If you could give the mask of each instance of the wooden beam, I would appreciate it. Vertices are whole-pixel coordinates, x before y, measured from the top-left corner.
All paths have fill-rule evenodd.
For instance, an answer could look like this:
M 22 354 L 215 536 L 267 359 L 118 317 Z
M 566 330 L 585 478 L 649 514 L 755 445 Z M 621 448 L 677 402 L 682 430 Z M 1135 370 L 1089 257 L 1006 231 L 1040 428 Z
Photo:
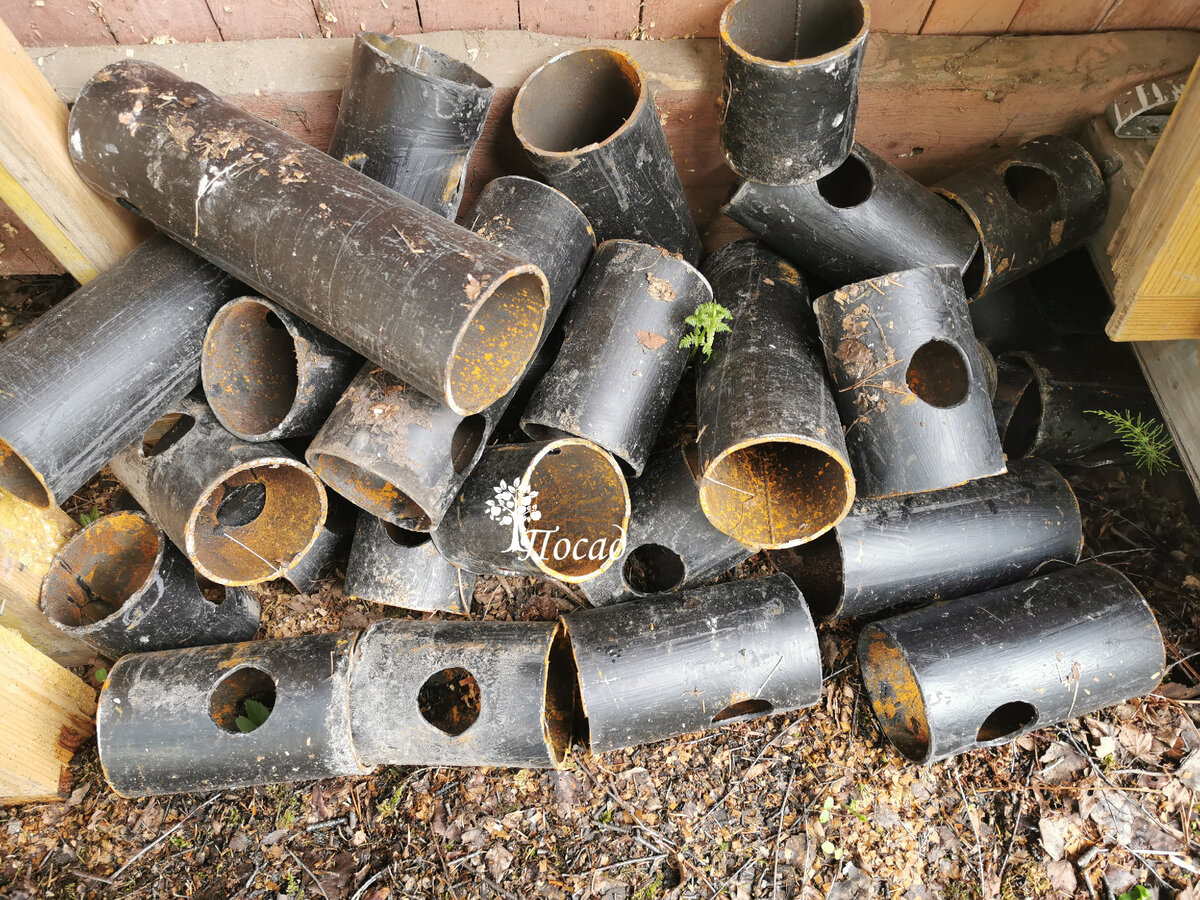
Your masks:
M 66 147 L 68 110 L 11 32 L 0 22 L 0 112 L 0 196 L 52 254 L 82 283 L 95 277 L 139 244 L 149 229 L 137 218 L 89 189 L 75 172 Z
M 11 629 L 0 627 L 0 700 L 5 714 L 0 719 L 0 804 L 54 800 L 69 795 L 70 783 L 69 763 L 79 745 L 94 734 L 96 692 L 78 677 L 33 648 Z

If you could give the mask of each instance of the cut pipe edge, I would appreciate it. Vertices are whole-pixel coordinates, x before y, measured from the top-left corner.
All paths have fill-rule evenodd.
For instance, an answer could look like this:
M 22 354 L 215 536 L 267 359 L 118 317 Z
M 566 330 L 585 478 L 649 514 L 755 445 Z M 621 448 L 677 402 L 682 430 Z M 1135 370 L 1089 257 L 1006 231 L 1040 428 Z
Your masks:
M 0 487 L 22 501 L 41 510 L 45 510 L 58 505 L 65 499 L 56 497 L 43 476 L 24 456 L 7 442 L 0 438 Z
M 801 56 L 795 51 L 801 42 L 799 30 L 805 24 L 799 14 L 800 3 L 795 0 L 771 4 L 762 0 L 732 0 L 720 14 L 718 30 L 722 43 L 742 58 L 756 64 L 789 70 L 817 66 L 845 55 L 849 50 L 866 38 L 870 24 L 870 8 L 861 0 L 851 0 L 842 4 L 851 15 L 857 15 L 857 29 L 847 38 L 834 37 L 835 43 L 825 40 L 821 45 L 829 48 L 810 55 Z M 797 27 L 792 31 L 791 50 L 786 60 L 755 53 L 746 38 L 751 36 L 739 26 L 750 24 L 746 22 L 736 23 L 732 19 L 736 13 L 752 16 L 757 15 L 766 17 L 768 21 L 755 20 L 754 24 L 761 30 L 764 26 L 773 32 L 780 23 L 772 15 L 776 10 L 762 10 L 769 5 L 788 7 L 795 15 L 794 22 Z
M 306 461 L 323 483 L 359 508 L 378 518 L 403 528 L 424 532 L 436 528 L 436 522 L 423 505 L 380 474 L 366 467 L 363 463 L 331 451 L 315 451 L 311 449 L 306 454 Z M 475 457 L 482 453 L 482 443 Z
M 493 83 L 469 65 L 432 48 L 399 36 L 364 30 L 358 33 L 357 38 L 360 44 L 388 64 L 396 65 L 414 77 L 447 88 L 470 92 L 495 89 Z

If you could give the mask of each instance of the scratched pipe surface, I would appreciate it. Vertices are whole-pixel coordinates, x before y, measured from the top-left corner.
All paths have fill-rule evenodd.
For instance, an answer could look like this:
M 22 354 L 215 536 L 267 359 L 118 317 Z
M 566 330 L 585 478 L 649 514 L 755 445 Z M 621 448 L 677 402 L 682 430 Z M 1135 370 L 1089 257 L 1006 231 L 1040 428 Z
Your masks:
M 1007 473 L 949 489 L 895 497 L 859 500 L 840 525 L 810 544 L 770 553 L 775 566 L 797 582 L 817 619 L 824 620 L 874 614 L 912 601 L 951 599 L 1008 584 L 1078 563 L 1083 541 L 1079 506 L 1069 484 L 1051 465 L 1037 460 L 1018 460 Z
M 97 714 L 97 744 L 105 778 L 114 791 L 125 798 L 214 790 L 360 774 L 370 771 L 355 754 L 351 735 L 348 687 L 355 632 L 327 634 L 123 656 L 111 669 L 99 699 Z M 271 712 L 261 726 L 245 733 L 239 729 L 237 717 L 247 717 L 246 701 L 259 702 Z
M 111 457 L 153 423 L 165 409 L 188 394 L 196 386 L 204 332 L 213 313 L 240 289 L 235 280 L 164 236 L 154 236 L 98 278 L 72 294 L 0 347 L 0 487 L 42 509 L 61 504 L 102 468 Z
M 720 141 L 726 162 L 741 178 L 772 185 L 808 183 L 832 171 L 846 159 L 854 140 L 858 103 L 857 87 L 869 30 L 870 14 L 867 4 L 857 0 L 735 0 L 723 9 L 719 24 L 719 42 L 723 71 L 723 87 Z
M 350 683 L 351 720 L 356 748 L 365 765 L 454 765 L 552 768 L 563 759 L 572 741 L 578 700 L 569 647 L 557 622 L 432 621 L 392 620 L 374 624 L 363 633 L 355 647 Z
M 210 408 L 226 429 L 247 441 L 267 441 L 316 433 L 363 362 L 360 356 L 271 301 L 257 297 L 240 297 L 229 302 L 216 312 L 206 334 L 201 364 L 201 379 Z
M 969 597 L 942 602 L 866 626 L 858 643 L 859 662 L 873 709 L 889 741 L 910 761 L 927 764 L 977 748 L 999 746 L 1033 731 L 1074 719 L 1151 692 L 1164 677 L 1165 651 L 1157 622 L 1144 598 L 1125 576 L 1105 565 L 1089 563 Z
M 69 145 L 77 171 L 90 186 L 132 207 L 165 231 L 339 341 L 460 414 L 470 415 L 494 403 L 516 383 L 536 349 L 549 300 L 545 278 L 538 270 L 301 141 L 157 66 L 129 59 L 102 69 L 82 90 L 69 121 Z
M 822 674 L 817 632 L 805 601 L 792 581 L 782 574 L 759 579 L 746 579 L 572 613 L 563 617 L 578 670 L 579 685 L 591 751 L 601 753 L 814 705 L 820 700 Z
M 967 296 L 973 300 L 1057 258 L 1084 241 L 1102 224 L 1108 204 L 1104 178 L 1093 158 L 1076 142 L 1061 135 L 1047 135 L 1033 139 L 994 160 L 984 162 L 946 178 L 932 188 L 964 211 L 976 228 L 982 251 L 964 273 Z
M 699 305 L 713 300 L 707 280 L 693 266 L 657 247 L 624 240 L 612 240 L 600 245 L 579 286 L 556 360 L 535 391 L 522 418 L 522 427 L 534 440 L 573 435 L 595 442 L 622 460 L 634 474 L 641 474 L 690 356 L 679 344 L 689 328 L 684 321 Z
M 469 614 L 477 576 L 453 565 L 438 553 L 428 533 L 405 530 L 365 513 L 359 518 L 345 571 L 344 594 L 350 598 L 423 612 L 437 611 L 462 615 Z
M 41 611 L 61 630 L 93 647 L 99 654 L 114 659 L 126 654 L 251 640 L 258 629 L 261 611 L 257 598 L 241 588 L 220 588 L 217 603 L 205 597 L 191 565 L 144 513 L 118 512 L 91 522 L 60 549 L 46 575 L 41 592 Z
M 994 422 L 980 347 L 973 334 L 959 271 L 954 266 L 936 266 L 898 272 L 846 286 L 817 298 L 815 309 L 860 497 L 876 497 L 936 490 L 1005 472 L 1004 459 Z
M 511 118 L 514 130 L 534 166 L 549 183 L 574 201 L 591 222 L 599 240 L 625 239 L 660 246 L 696 265 L 700 260 L 702 248 L 645 74 L 631 56 L 612 48 L 587 47 L 555 56 L 531 74 L 517 93 Z
M 325 490 L 313 472 L 273 442 L 248 443 L 224 430 L 203 401 L 188 399 L 174 406 L 143 436 L 120 452 L 110 463 L 114 475 L 195 566 L 200 575 L 224 585 L 249 585 L 280 577 L 315 543 L 328 512 Z
M 792 262 L 819 275 L 832 284 L 841 285 L 921 265 L 952 264 L 965 271 L 980 243 L 971 221 L 943 199 L 861 145 L 856 143 L 847 159 L 816 181 L 794 185 L 778 185 L 744 181 L 722 210 Z
M 730 311 L 729 331 L 715 336 L 712 358 L 698 362 L 697 411 L 701 507 L 714 526 L 744 544 L 759 549 L 792 546 L 817 538 L 847 515 L 855 495 L 855 485 L 836 404 L 826 376 L 816 324 L 802 277 L 790 263 L 755 239 L 730 243 L 709 258 L 704 268 L 717 301 Z
M 356 37 L 328 153 L 378 182 L 453 222 L 461 200 L 469 158 L 482 132 L 494 94 L 494 85 L 471 67 L 428 47 L 397 37 L 363 30 Z

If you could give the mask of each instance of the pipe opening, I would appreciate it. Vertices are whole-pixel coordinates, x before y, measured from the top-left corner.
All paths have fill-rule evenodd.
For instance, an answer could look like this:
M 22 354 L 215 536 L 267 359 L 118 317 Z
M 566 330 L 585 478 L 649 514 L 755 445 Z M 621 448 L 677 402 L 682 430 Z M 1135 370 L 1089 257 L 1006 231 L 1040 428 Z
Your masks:
M 787 62 L 817 57 L 838 49 L 853 41 L 862 29 L 864 22 L 864 6 L 859 0 L 741 0 L 729 6 L 722 18 L 727 40 L 745 53 L 775 62 Z
M 854 208 L 870 198 L 874 188 L 873 178 L 870 169 L 857 157 L 851 154 L 840 166 L 825 176 L 817 180 L 817 188 L 820 195 L 829 205 L 838 208 Z
M 590 48 L 565 54 L 548 62 L 531 76 L 521 88 L 513 113 L 514 128 L 518 136 L 536 152 L 565 153 L 604 143 L 624 128 L 633 116 L 646 90 L 642 75 L 630 57 L 617 50 Z
M 919 399 L 932 406 L 939 408 L 955 407 L 966 399 L 970 385 L 970 375 L 966 361 L 956 345 L 944 340 L 933 339 L 920 346 L 912 355 L 906 371 L 906 381 L 909 388 Z
M 582 743 L 581 727 L 583 722 L 582 703 L 575 661 L 570 641 L 564 627 L 559 627 L 552 642 L 547 662 L 545 693 L 545 724 L 547 740 L 555 762 L 562 762 L 573 743 Z
M 140 451 L 144 458 L 149 458 L 163 454 L 190 432 L 195 424 L 195 418 L 187 414 L 169 413 L 153 424 L 144 434 Z
M 470 469 L 476 461 L 483 439 L 486 426 L 486 417 L 480 414 L 476 414 L 463 419 L 455 430 L 451 440 L 452 465 L 456 474 L 462 474 Z
M 431 525 L 431 520 L 420 505 L 389 482 L 341 457 L 326 453 L 313 453 L 309 461 L 313 469 L 324 483 L 358 507 L 386 521 L 398 520 L 407 522 L 412 529 L 428 530 Z
M 56 556 L 43 582 L 41 607 L 45 615 L 58 624 L 67 628 L 85 627 L 112 616 L 145 587 L 153 575 L 162 547 L 159 531 L 144 515 L 133 513 L 115 513 L 97 520 L 72 538 Z
M 733 703 L 718 712 L 711 720 L 714 724 L 770 714 L 774 709 L 773 704 L 763 699 L 754 698 Z
M 1033 378 L 1022 391 L 1001 437 L 1003 451 L 1011 458 L 1020 458 L 1030 455 L 1036 443 L 1044 412 L 1040 384 Z
M 529 490 L 536 493 L 532 506 L 520 526 L 539 566 L 551 576 L 575 582 L 604 571 L 622 551 L 629 512 L 629 499 L 624 477 L 607 453 L 578 439 L 571 439 L 539 456 L 526 476 Z
M 864 632 L 859 654 L 861 670 L 874 712 L 887 737 L 905 757 L 917 762 L 924 762 L 929 754 L 931 740 L 923 698 L 915 676 L 899 648 L 889 636 L 877 627 L 869 626 Z
M 47 489 L 32 467 L 6 442 L 0 440 L 0 486 L 25 502 L 42 509 L 48 508 L 52 504 L 52 500 Z
M 360 40 L 391 58 L 395 62 L 420 72 L 463 85 L 487 89 L 492 83 L 468 65 L 418 43 L 380 33 L 362 31 L 359 35 Z
M 482 302 L 458 339 L 448 372 L 447 389 L 451 407 L 466 416 L 476 413 L 503 397 L 519 380 L 533 356 L 544 324 L 548 305 L 547 293 L 543 279 L 535 272 L 523 272 L 504 278 Z M 479 286 L 476 281 L 473 290 L 478 295 Z M 467 300 L 474 300 L 468 287 Z
M 477 680 L 469 671 L 460 667 L 452 667 L 434 674 L 425 681 L 418 692 L 418 707 L 423 718 L 436 728 L 451 736 L 460 736 L 476 722 L 481 711 L 481 693 Z
M 977 299 L 982 289 L 986 270 L 986 257 L 981 243 L 977 242 L 970 258 L 962 273 L 965 294 L 969 301 Z
M 733 448 L 710 465 L 700 484 L 701 506 L 714 527 L 748 546 L 759 548 L 778 548 L 809 540 L 830 528 L 844 517 L 853 498 L 853 480 L 846 467 L 822 449 L 795 441 L 770 440 Z
M 299 364 L 295 339 L 283 320 L 266 303 L 250 298 L 231 301 L 218 311 L 209 327 L 203 348 L 201 372 L 206 398 L 219 419 L 239 435 L 254 438 L 266 436 L 285 421 L 296 403 L 299 380 Z
M 382 524 L 385 532 L 392 543 L 397 546 L 409 548 L 419 547 L 431 540 L 431 532 L 417 532 L 402 528 L 390 522 L 383 521 Z
M 264 670 L 252 667 L 242 667 L 228 674 L 217 684 L 210 696 L 210 716 L 215 724 L 227 732 L 234 734 L 248 733 L 262 726 L 273 711 L 277 697 L 276 681 Z
M 196 585 L 202 596 L 207 600 L 217 606 L 227 598 L 227 590 L 225 586 L 216 583 L 202 576 L 193 569 Z
M 1046 171 L 1037 167 L 1013 162 L 1005 169 L 1003 177 L 1005 186 L 1012 199 L 1023 209 L 1032 213 L 1044 213 L 1049 212 L 1058 205 L 1058 186 L 1054 178 Z
M 206 577 L 225 584 L 248 584 L 276 577 L 313 543 L 323 523 L 326 505 L 320 483 L 305 466 L 276 458 L 236 470 L 209 490 L 194 509 L 185 531 L 188 554 Z
M 842 607 L 844 594 L 844 573 L 842 549 L 836 530 L 832 529 L 816 539 L 800 546 L 773 552 L 770 557 L 778 569 L 792 579 L 800 589 L 815 618 L 825 620 L 836 616 Z
M 1036 707 L 1024 701 L 1013 701 L 1001 705 L 991 712 L 978 730 L 976 740 L 980 743 L 1000 741 L 1014 737 L 1034 724 L 1038 718 L 1038 711 Z
M 125 197 L 117 197 L 114 198 L 117 205 L 126 210 L 138 216 L 143 216 L 139 208 L 131 203 Z
M 685 565 L 681 556 L 673 550 L 658 544 L 650 543 L 641 545 L 631 552 L 626 559 L 622 575 L 626 588 L 636 594 L 645 595 L 668 592 L 677 588 L 683 583 L 685 576 Z

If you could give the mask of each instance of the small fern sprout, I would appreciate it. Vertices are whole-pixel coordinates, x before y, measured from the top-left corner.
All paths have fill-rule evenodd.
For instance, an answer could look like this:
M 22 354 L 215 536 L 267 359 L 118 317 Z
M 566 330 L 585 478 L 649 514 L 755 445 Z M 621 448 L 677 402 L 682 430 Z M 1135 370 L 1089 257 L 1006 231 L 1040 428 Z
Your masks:
M 1153 418 L 1143 419 L 1141 413 L 1134 415 L 1127 410 L 1123 413 L 1106 410 L 1086 410 L 1087 413 L 1100 416 L 1112 425 L 1119 439 L 1133 458 L 1137 467 L 1147 470 L 1150 474 L 1163 473 L 1177 466 L 1170 454 L 1173 448 L 1173 441 L 1162 424 Z
M 697 351 L 702 352 L 706 361 L 711 357 L 714 341 L 717 334 L 732 331 L 726 321 L 732 318 L 732 312 L 717 302 L 706 302 L 698 306 L 693 314 L 684 319 L 686 325 L 692 326 L 692 331 L 682 338 L 679 345 L 681 349 L 691 348 L 693 357 Z

